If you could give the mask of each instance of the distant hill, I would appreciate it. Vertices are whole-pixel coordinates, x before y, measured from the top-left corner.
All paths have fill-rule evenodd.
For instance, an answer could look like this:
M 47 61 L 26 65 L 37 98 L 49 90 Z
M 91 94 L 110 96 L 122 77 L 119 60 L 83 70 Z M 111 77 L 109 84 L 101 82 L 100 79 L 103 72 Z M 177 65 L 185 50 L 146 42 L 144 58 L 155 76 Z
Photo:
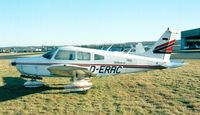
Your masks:
M 124 49 L 131 48 L 131 45 L 135 46 L 137 43 L 139 43 L 139 42 L 125 42 L 127 43 L 108 44 L 104 44 L 96 45 L 95 44 L 89 45 L 81 45 L 81 47 L 89 48 L 98 49 L 102 49 L 106 50 L 108 48 L 112 45 L 112 48 L 109 50 L 114 51 L 123 51 Z M 152 45 L 157 41 L 142 41 L 144 42 L 140 42 L 141 43 L 142 43 L 144 47 L 145 45 L 145 50 L 148 50 L 151 46 L 152 48 Z M 179 50 L 180 48 L 181 40 L 176 40 L 175 45 L 174 50 Z
M 14 52 L 18 53 L 27 52 L 46 52 L 56 48 L 60 47 L 62 46 L 24 46 L 22 47 L 18 46 L 15 46 L 11 47 L 0 47 L 0 53 L 5 53 Z M 111 49 L 109 50 L 112 51 L 122 51 L 126 49 L 130 49 L 132 44 L 134 47 L 135 45 L 140 42 L 127 42 L 125 43 L 108 44 L 102 44 L 96 45 L 98 44 L 84 45 L 78 45 L 78 46 L 87 48 L 100 49 L 106 50 L 108 48 L 112 45 Z M 145 48 L 145 50 L 147 50 L 156 42 L 154 41 L 144 41 L 139 43 L 142 43 Z M 179 40 L 177 40 L 175 44 L 175 46 L 174 50 L 179 50 L 180 48 L 181 41 Z

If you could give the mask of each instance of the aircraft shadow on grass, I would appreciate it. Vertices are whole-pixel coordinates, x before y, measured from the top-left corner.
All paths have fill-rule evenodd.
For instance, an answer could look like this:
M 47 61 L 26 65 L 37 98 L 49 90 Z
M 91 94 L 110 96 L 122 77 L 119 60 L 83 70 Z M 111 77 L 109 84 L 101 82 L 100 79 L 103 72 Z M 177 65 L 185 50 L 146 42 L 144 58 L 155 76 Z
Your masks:
M 5 85 L 0 87 L 0 102 L 6 101 L 19 98 L 20 97 L 25 96 L 31 94 L 39 93 L 44 94 L 69 94 L 69 92 L 45 92 L 43 91 L 54 90 L 64 90 L 64 87 L 53 87 L 45 86 L 37 88 L 32 88 L 34 89 L 29 88 L 25 88 L 23 84 L 27 81 L 23 79 L 18 77 L 5 77 L 4 76 L 3 81 Z M 77 93 L 80 94 L 84 94 L 82 93 Z

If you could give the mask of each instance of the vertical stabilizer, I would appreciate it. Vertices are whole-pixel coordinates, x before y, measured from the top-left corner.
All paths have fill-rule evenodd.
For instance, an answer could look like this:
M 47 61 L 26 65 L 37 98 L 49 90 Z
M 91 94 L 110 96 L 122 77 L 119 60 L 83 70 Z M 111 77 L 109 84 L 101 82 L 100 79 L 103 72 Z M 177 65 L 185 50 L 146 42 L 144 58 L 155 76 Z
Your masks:
M 170 57 L 173 50 L 173 45 L 175 44 L 177 32 L 176 32 L 169 30 L 169 27 L 159 39 L 153 46 L 153 47 L 143 54 L 146 56 L 156 58 L 162 59 L 166 62 L 169 62 Z

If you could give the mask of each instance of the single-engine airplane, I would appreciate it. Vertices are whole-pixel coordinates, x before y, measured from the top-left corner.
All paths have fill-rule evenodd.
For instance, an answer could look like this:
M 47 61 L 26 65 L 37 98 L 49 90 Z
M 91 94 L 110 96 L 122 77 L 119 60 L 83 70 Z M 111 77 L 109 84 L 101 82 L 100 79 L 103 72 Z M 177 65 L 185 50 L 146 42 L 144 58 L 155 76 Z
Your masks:
M 145 71 L 153 70 L 158 69 L 173 68 L 178 67 L 183 65 L 183 63 L 179 63 L 171 62 L 170 58 L 177 33 L 168 29 L 164 33 L 151 49 L 144 53 L 139 55 L 130 54 L 126 53 L 118 52 L 114 52 L 101 50 L 85 48 L 69 46 L 67 47 L 61 47 L 57 49 L 51 51 L 41 56 L 26 58 L 18 58 L 14 60 L 11 64 L 16 67 L 19 72 L 21 73 L 21 77 L 32 78 L 23 84 L 26 87 L 39 87 L 44 85 L 44 83 L 36 80 L 46 76 L 64 76 L 72 78 L 72 83 L 65 86 L 65 89 L 72 91 L 84 91 L 88 90 L 92 87 L 92 83 L 90 77 L 99 76 L 111 75 L 129 73 Z

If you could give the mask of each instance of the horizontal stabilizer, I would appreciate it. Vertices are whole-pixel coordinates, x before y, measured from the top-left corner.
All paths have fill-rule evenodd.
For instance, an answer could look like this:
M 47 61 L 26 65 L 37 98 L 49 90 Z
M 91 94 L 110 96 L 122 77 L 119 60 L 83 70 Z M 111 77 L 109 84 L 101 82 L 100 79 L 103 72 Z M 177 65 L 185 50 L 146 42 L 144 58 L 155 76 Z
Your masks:
M 163 63 L 165 64 L 161 65 L 167 68 L 175 68 L 180 67 L 187 64 L 188 63 L 182 62 L 166 62 L 168 63 Z

